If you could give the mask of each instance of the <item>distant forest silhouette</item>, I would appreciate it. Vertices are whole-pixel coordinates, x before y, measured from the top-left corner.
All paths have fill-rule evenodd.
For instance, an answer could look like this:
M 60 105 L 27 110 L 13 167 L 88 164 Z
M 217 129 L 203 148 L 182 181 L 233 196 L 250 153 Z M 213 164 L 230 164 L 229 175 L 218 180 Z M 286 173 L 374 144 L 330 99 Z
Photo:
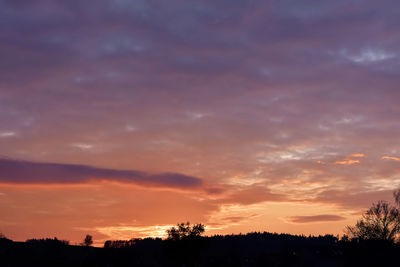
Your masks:
M 37 239 L 30 239 L 25 242 L 15 242 L 0 233 L 0 266 L 139 266 L 395 266 L 392 262 L 397 262 L 400 251 L 399 237 L 400 233 L 400 190 L 395 190 L 394 194 L 395 204 L 393 205 L 385 201 L 379 201 L 371 206 L 357 222 L 354 226 L 347 226 L 345 230 L 346 234 L 341 237 L 332 235 L 309 236 L 259 232 L 243 234 L 204 236 L 205 225 L 199 224 L 181 223 L 167 230 L 168 237 L 164 239 L 158 238 L 136 238 L 129 240 L 107 240 L 102 248 L 92 247 L 93 237 L 87 234 L 80 245 L 70 245 L 68 241 L 55 238 Z

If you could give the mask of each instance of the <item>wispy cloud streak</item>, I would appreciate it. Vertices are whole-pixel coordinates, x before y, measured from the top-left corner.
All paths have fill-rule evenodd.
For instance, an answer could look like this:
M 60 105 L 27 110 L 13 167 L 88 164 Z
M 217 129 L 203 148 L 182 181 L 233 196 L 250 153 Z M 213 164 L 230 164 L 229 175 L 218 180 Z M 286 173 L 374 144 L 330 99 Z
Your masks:
M 324 214 L 322 215 L 302 216 L 291 216 L 287 218 L 290 222 L 297 223 L 309 223 L 328 222 L 345 220 L 346 218 L 341 216 L 335 215 Z

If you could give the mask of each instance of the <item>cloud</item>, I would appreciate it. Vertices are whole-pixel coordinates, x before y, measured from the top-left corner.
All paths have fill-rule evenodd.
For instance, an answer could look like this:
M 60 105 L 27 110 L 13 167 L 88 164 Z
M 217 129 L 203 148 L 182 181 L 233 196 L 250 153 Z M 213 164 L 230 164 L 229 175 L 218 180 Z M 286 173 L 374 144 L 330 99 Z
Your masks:
M 351 165 L 360 163 L 360 161 L 358 160 L 350 159 L 347 159 L 343 160 L 339 160 L 335 162 L 335 164 L 342 165 Z
M 361 51 L 361 53 L 357 55 L 349 56 L 350 59 L 357 63 L 368 63 L 381 61 L 389 59 L 396 57 L 396 55 L 391 53 L 388 53 L 384 51 L 379 51 L 368 49 L 367 50 Z
M 345 220 L 346 218 L 341 216 L 335 215 L 324 214 L 322 215 L 302 216 L 292 216 L 286 217 L 287 220 L 293 223 L 312 223 L 327 222 L 331 222 Z
M 319 202 L 335 204 L 350 210 L 358 209 L 367 208 L 375 202 L 381 200 L 385 200 L 390 201 L 393 194 L 393 190 L 381 190 L 359 191 L 363 188 L 356 188 L 352 190 L 349 189 L 345 190 L 336 190 L 332 189 L 330 190 L 326 190 L 318 194 L 313 200 L 314 204 Z
M 359 164 L 360 162 L 360 160 L 353 158 L 364 158 L 366 157 L 365 154 L 361 153 L 354 153 L 349 155 L 343 160 L 339 160 L 335 162 L 335 164 L 340 165 L 348 165 Z
M 250 220 L 255 217 L 259 216 L 259 214 L 250 214 L 252 215 L 242 216 L 233 216 L 222 218 L 222 221 L 229 224 L 239 223 L 243 221 Z
M 76 144 L 72 144 L 72 146 L 78 148 L 82 150 L 89 150 L 93 148 L 93 145 L 87 144 L 82 144 L 78 143 Z
M 383 156 L 382 159 L 383 160 L 387 159 L 396 161 L 400 161 L 400 158 L 399 157 L 391 156 Z
M 362 158 L 366 157 L 366 155 L 362 153 L 354 153 L 350 155 L 349 156 L 349 157 Z
M 181 188 L 195 188 L 202 185 L 202 179 L 177 173 L 171 173 L 151 174 L 135 170 L 122 170 L 99 168 L 83 165 L 52 163 L 42 163 L 27 161 L 8 159 L 0 159 L 0 182 L 22 184 L 57 184 L 84 183 L 93 180 L 97 180 L 116 181 L 124 183 L 130 183 L 145 186 Z
M 223 203 L 231 203 L 245 205 L 249 205 L 268 201 L 277 202 L 287 200 L 284 195 L 273 193 L 267 188 L 258 186 L 253 186 L 255 187 L 251 187 L 244 189 L 235 191 L 231 193 L 226 195 L 221 201 Z
M 360 163 L 360 161 L 359 160 L 347 159 L 343 159 L 345 160 L 336 161 L 335 164 L 340 165 L 351 165 Z
M 13 131 L 2 131 L 4 132 L 0 132 L 0 138 L 5 138 L 12 137 L 16 136 L 16 133 Z

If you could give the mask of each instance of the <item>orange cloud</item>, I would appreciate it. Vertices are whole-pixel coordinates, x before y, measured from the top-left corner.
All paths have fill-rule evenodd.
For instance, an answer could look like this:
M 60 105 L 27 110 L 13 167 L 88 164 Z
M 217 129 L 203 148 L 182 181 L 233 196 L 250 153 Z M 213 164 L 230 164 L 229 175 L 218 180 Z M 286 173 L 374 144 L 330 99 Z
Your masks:
M 354 153 L 350 155 L 349 156 L 349 157 L 362 158 L 366 157 L 366 155 L 362 153 Z
M 387 159 L 391 160 L 398 161 L 400 162 L 400 158 L 399 157 L 391 156 L 384 156 L 380 159 L 384 160 Z
M 360 162 L 359 160 L 349 159 L 343 159 L 345 160 L 337 161 L 334 163 L 337 165 L 348 165 L 359 164 Z
M 354 153 L 349 155 L 343 160 L 339 160 L 334 163 L 337 165 L 348 165 L 359 164 L 360 162 L 360 160 L 354 159 L 352 158 L 365 158 L 366 156 L 365 154 L 361 153 Z

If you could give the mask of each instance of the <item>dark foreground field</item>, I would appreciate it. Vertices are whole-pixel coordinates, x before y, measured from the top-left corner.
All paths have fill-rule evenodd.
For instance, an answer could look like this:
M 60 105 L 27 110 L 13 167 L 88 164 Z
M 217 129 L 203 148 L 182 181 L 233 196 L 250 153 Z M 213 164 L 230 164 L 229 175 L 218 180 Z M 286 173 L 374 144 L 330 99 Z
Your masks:
M 266 233 L 252 233 L 245 235 L 238 235 L 203 237 L 178 241 L 155 239 L 140 239 L 125 243 L 121 242 L 108 243 L 109 248 L 100 248 L 68 245 L 55 239 L 45 240 L 35 240 L 28 242 L 15 242 L 5 239 L 0 239 L 0 267 L 13 266 L 123 266 L 276 266 L 397 266 L 400 259 L 400 250 L 399 245 L 380 241 L 340 241 L 334 236 L 309 237 Z

